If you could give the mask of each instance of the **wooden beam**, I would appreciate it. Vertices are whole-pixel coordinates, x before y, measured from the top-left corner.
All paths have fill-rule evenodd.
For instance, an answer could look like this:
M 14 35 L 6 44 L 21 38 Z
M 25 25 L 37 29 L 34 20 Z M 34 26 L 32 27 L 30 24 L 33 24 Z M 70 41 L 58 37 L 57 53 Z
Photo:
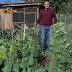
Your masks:
M 39 8 L 37 8 L 37 20 L 39 17 Z M 40 26 L 38 23 L 37 25 L 38 29 Z
M 15 23 L 23 23 L 24 25 L 24 22 L 12 22 Z
M 14 24 L 14 27 L 16 25 L 18 27 L 22 29 L 25 29 L 17 24 Z
M 33 2 L 31 3 L 21 3 L 9 4 L 3 4 L 3 6 L 22 6 L 33 5 L 42 5 L 42 2 Z
M 38 12 L 25 12 L 25 14 L 29 14 L 36 13 Z M 24 11 L 19 11 L 17 12 L 12 12 L 15 13 L 24 13 Z
M 39 8 L 37 8 L 37 20 L 39 16 Z

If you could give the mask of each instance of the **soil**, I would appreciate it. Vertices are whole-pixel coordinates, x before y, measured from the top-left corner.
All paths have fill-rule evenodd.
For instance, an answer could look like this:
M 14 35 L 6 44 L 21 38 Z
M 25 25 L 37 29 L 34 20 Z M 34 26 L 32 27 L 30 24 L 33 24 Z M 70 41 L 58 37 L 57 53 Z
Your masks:
M 38 62 L 39 62 L 41 66 L 45 67 L 47 64 L 48 66 L 48 64 L 51 60 L 52 59 L 48 56 L 46 56 L 40 55 L 38 58 Z
M 41 66 L 46 67 L 44 66 L 48 65 L 51 60 L 51 57 L 49 56 L 45 56 L 41 54 L 38 58 L 38 61 L 40 65 Z M 40 44 L 40 41 L 37 40 L 37 44 Z M 47 49 L 47 45 L 45 45 L 45 51 Z

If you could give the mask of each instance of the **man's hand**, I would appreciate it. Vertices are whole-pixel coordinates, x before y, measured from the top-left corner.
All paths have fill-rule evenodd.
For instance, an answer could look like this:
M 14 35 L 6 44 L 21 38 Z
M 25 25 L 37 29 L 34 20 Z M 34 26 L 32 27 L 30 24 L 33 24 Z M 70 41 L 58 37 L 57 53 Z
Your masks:
M 34 22 L 34 27 L 36 27 L 36 24 L 38 23 Z
M 52 27 L 53 27 L 53 25 L 49 26 Z
M 57 24 L 54 24 L 49 27 L 52 27 Z

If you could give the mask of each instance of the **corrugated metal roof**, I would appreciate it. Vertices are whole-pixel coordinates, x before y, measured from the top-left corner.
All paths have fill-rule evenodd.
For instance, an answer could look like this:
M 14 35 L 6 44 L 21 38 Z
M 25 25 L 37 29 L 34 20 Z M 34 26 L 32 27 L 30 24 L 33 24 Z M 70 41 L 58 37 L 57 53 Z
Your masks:
M 9 1 L 2 3 L 5 4 L 11 4 L 22 3 L 27 3 L 38 2 L 43 2 L 40 0 L 18 0 L 20 1 L 17 0 L 13 2 L 13 0 L 10 1 L 12 2 L 7 2 Z
M 3 4 L 3 6 L 23 6 L 34 5 L 42 5 L 42 2 L 28 2 L 26 3 L 20 3 L 8 4 Z

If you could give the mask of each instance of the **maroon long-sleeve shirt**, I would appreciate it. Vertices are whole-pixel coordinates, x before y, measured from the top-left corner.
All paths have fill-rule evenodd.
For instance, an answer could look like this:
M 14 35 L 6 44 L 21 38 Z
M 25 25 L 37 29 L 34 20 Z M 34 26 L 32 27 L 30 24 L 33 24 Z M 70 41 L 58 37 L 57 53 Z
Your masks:
M 50 26 L 51 26 L 51 25 L 56 23 L 57 22 L 57 18 L 54 10 L 52 9 L 47 9 L 49 10 L 42 9 L 39 14 L 39 17 L 37 21 L 37 24 L 40 23 L 40 19 L 41 21 L 41 25 Z M 53 17 L 54 19 L 54 23 L 53 22 Z

